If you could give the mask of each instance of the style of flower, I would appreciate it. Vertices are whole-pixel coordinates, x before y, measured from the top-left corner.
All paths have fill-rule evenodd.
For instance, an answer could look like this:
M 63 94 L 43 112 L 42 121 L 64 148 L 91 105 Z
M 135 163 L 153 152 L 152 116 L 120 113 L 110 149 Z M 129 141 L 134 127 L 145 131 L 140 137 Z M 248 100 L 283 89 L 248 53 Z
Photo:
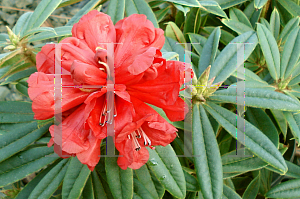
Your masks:
M 161 145 L 165 146 L 174 140 L 176 136 L 176 128 L 171 125 L 146 103 L 162 108 L 171 121 L 179 121 L 184 119 L 184 101 L 178 96 L 180 87 L 184 82 L 184 63 L 177 61 L 165 61 L 160 51 L 164 43 L 163 30 L 154 27 L 145 15 L 135 14 L 121 20 L 114 26 L 109 16 L 103 13 L 93 10 L 81 18 L 72 28 L 72 37 L 66 38 L 61 41 L 61 74 L 55 74 L 55 44 L 46 44 L 36 56 L 38 71 L 30 76 L 28 80 L 29 87 L 28 92 L 33 102 L 32 107 L 36 119 L 43 120 L 53 118 L 55 109 L 54 94 L 54 77 L 60 75 L 62 80 L 62 93 L 61 106 L 62 122 L 57 126 L 52 125 L 49 129 L 52 137 L 48 146 L 54 145 L 54 149 L 60 149 L 60 156 L 69 155 L 76 156 L 84 164 L 86 164 L 92 171 L 100 159 L 100 143 L 107 135 L 107 124 L 114 116 L 115 138 L 116 147 L 119 151 L 121 156 L 118 160 L 119 166 L 123 169 L 129 168 L 137 169 L 147 162 L 149 155 L 145 146 Z M 114 63 L 115 71 L 114 102 L 115 110 L 108 110 L 106 100 L 107 86 L 107 77 L 110 73 L 107 62 L 109 55 L 107 49 L 107 43 L 114 43 Z M 55 133 L 55 128 L 62 128 L 62 133 Z

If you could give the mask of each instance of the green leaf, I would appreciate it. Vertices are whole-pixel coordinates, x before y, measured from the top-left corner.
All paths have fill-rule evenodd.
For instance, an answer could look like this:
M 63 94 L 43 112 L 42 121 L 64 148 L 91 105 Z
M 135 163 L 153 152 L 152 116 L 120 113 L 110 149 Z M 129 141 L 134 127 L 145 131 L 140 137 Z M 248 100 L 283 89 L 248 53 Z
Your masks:
M 243 13 L 244 11 L 244 13 L 248 18 L 249 19 L 252 26 L 253 27 L 255 27 L 257 22 L 258 22 L 262 9 L 255 9 L 254 5 L 254 1 L 251 1 L 244 10 Z
M 221 28 L 221 33 L 220 42 L 224 44 L 225 45 L 226 45 L 236 37 L 234 36 L 230 33 L 222 29 Z M 207 27 L 203 27 L 203 30 L 208 33 L 211 34 L 215 28 L 216 27 L 210 26 L 205 26 Z
M 170 6 L 167 7 L 163 9 L 158 10 L 154 12 L 157 19 L 158 23 L 161 22 L 170 10 Z
M 289 35 L 284 46 L 281 59 L 281 78 L 284 79 L 288 78 L 292 73 L 295 68 L 297 62 L 300 56 L 300 28 L 298 27 L 296 28 L 294 28 Z
M 210 35 L 205 43 L 203 47 L 203 52 L 201 55 L 198 67 L 198 76 L 199 78 L 206 68 L 214 62 L 218 49 L 220 37 L 221 32 L 220 31 L 220 27 L 217 27 Z
M 10 101 L 3 101 L 1 102 L 0 103 L 0 123 L 12 123 L 29 122 L 34 120 L 33 118 L 34 114 L 32 111 L 30 102 Z
M 25 148 L 36 140 L 38 139 L 49 129 L 50 125 L 49 123 L 44 124 L 44 125 L 39 128 L 37 122 L 31 122 L 33 123 L 28 123 L 24 125 L 20 125 L 20 127 L 12 130 L 10 132 L 6 133 L 3 135 L 0 134 L 1 135 L 0 146 L 0 162 L 10 157 Z
M 219 4 L 214 1 L 199 1 L 200 5 L 204 7 L 206 12 L 212 13 L 212 14 L 226 18 L 228 18 L 226 14 L 219 5 Z
M 292 31 L 294 29 L 298 27 L 300 20 L 300 18 L 298 17 L 294 18 L 292 18 L 284 27 L 280 34 L 279 39 L 282 39 L 282 43 L 284 43 L 286 40 L 288 36 Z
M 200 1 L 194 0 L 164 0 L 162 1 L 166 1 L 175 3 L 186 6 L 193 7 L 199 7 L 201 6 L 199 2 Z
M 245 24 L 235 20 L 229 19 L 222 19 L 222 23 L 225 24 L 225 25 L 239 34 L 242 34 L 249 31 L 253 31 L 253 29 L 247 25 L 245 25 Z
M 255 126 L 260 130 L 271 140 L 274 145 L 278 148 L 279 144 L 279 136 L 276 128 L 269 116 L 261 109 L 257 108 L 253 108 L 249 107 L 246 112 L 246 117 L 247 121 L 248 121 Z
M 47 32 L 51 32 L 56 35 L 56 33 L 54 29 L 50 27 L 38 27 L 40 28 L 35 28 L 30 30 L 26 32 L 27 33 L 23 35 L 23 38 L 33 35 L 37 34 L 35 33 Z
M 27 97 L 29 97 L 28 92 L 28 86 L 27 82 L 20 81 L 17 85 L 16 83 L 16 89 L 22 94 Z
M 278 80 L 279 79 L 280 69 L 280 56 L 276 41 L 273 35 L 268 29 L 267 27 L 261 24 L 257 24 L 257 32 L 259 40 L 260 45 L 263 53 L 265 57 L 268 67 L 269 71 L 271 75 L 274 80 Z
M 85 6 L 70 19 L 66 25 L 67 26 L 72 26 L 79 21 L 79 20 L 82 16 L 86 14 L 91 10 L 95 8 L 101 1 L 102 0 L 90 0 Z
M 54 38 L 67 36 L 71 36 L 72 35 L 71 30 L 72 30 L 72 26 L 62 26 L 64 27 L 60 27 L 54 28 L 54 31 L 52 32 L 42 32 L 38 34 L 28 37 L 28 41 L 31 42 L 44 40 Z
M 255 199 L 258 193 L 260 184 L 259 178 L 259 174 L 256 178 L 254 178 L 248 186 L 244 193 L 243 194 L 242 198 L 245 199 Z
M 198 33 L 199 31 L 202 17 L 201 16 L 201 10 L 199 8 L 195 7 L 193 8 L 191 8 L 191 10 L 188 14 L 185 20 L 185 24 L 183 30 L 183 32 L 184 34 L 189 33 Z
M 45 147 L 37 147 L 29 149 L 25 151 L 23 151 L 11 157 L 5 161 L 0 163 L 0 187 L 13 183 L 24 178 L 30 174 L 39 170 L 58 159 L 60 157 L 54 155 L 53 147 L 48 148 L 47 146 Z M 51 156 L 53 157 L 46 157 L 48 156 L 52 155 Z
M 265 196 L 269 198 L 298 198 L 300 194 L 300 179 L 294 179 L 296 180 L 291 180 L 284 182 L 280 183 L 280 184 L 275 186 L 268 191 Z
M 109 3 L 107 13 L 111 18 L 112 22 L 115 24 L 120 20 L 124 18 L 125 10 L 125 0 L 111 0 Z
M 184 175 L 179 161 L 174 151 L 170 145 L 165 146 L 167 147 L 157 146 L 156 145 L 155 150 L 148 149 L 150 157 L 149 156 L 149 161 L 147 163 L 148 166 L 153 172 L 157 178 L 167 191 L 171 193 L 174 196 L 178 198 L 185 198 L 186 192 L 186 184 Z
M 245 91 L 245 97 L 243 101 L 244 101 L 246 106 L 250 106 L 260 108 L 265 108 L 272 109 L 289 111 L 293 111 L 300 110 L 300 103 L 296 100 L 284 94 L 274 91 L 276 89 L 272 88 L 247 88 L 246 86 Z M 240 98 L 240 96 L 237 96 L 236 90 L 237 89 L 233 86 L 226 89 L 216 91 L 213 95 L 209 97 L 210 99 L 217 100 L 224 103 L 225 102 L 237 104 L 237 97 Z M 238 104 L 240 105 L 244 105 L 244 103 L 242 104 Z
M 18 81 L 18 80 L 22 79 L 26 77 L 29 77 L 32 73 L 37 72 L 37 71 L 36 67 L 31 67 L 33 68 L 30 68 L 20 71 L 9 76 L 5 78 L 5 79 L 0 85 L 3 85 Z
M 193 47 L 198 54 L 199 55 L 203 54 L 202 53 L 203 48 L 207 40 L 206 38 L 198 34 L 189 33 L 188 35 Z
M 277 110 L 273 109 L 269 110 L 271 111 L 280 129 L 283 134 L 284 138 L 284 140 L 286 140 L 287 128 L 287 122 L 282 111 Z
M 221 7 L 223 10 L 234 6 L 240 4 L 241 4 L 247 1 L 248 0 L 215 0 Z
M 251 29 L 252 27 L 252 26 L 249 20 L 245 14 L 240 10 L 236 8 L 233 8 L 229 10 L 230 18 L 230 19 L 241 22 L 242 23 L 250 27 Z
M 0 55 L 0 68 L 1 68 L 5 66 L 7 66 L 3 64 L 10 59 L 13 58 L 18 55 L 18 54 L 22 52 L 22 49 L 21 48 L 17 48 L 16 50 L 9 52 L 1 54 Z M 0 79 L 2 78 L 0 75 Z
M 93 187 L 95 198 L 96 199 L 107 199 L 108 197 L 106 193 L 103 185 L 95 169 L 93 172 L 91 172 L 92 181 Z
M 22 34 L 21 33 L 22 30 L 24 33 L 24 31 L 27 27 L 29 19 L 30 19 L 32 14 L 34 13 L 30 12 L 27 12 L 23 14 L 22 14 L 15 25 L 12 30 L 14 34 L 18 35 Z
M 299 144 L 300 138 L 299 140 L 300 136 L 300 117 L 299 113 L 283 112 L 286 119 L 288 123 L 292 133 L 294 137 L 298 142 Z
M 56 164 L 57 166 L 58 161 L 56 161 L 56 162 L 48 166 L 47 167 L 47 168 L 38 173 L 38 175 L 28 183 L 26 185 L 19 193 L 16 197 L 15 199 L 21 199 L 28 198 L 31 193 L 33 190 L 39 183 L 48 173 Z
M 298 5 L 294 2 L 290 0 L 279 0 L 281 1 L 277 1 L 280 5 L 284 7 L 289 13 L 295 17 L 300 16 L 300 6 Z
M 266 4 L 268 0 L 254 0 L 254 6 L 256 9 L 260 9 L 261 8 Z
M 139 182 L 144 188 L 145 189 L 148 191 L 151 196 L 151 198 L 159 198 L 159 196 L 157 192 L 153 181 L 152 180 L 150 173 L 146 165 L 143 165 L 140 169 L 134 170 L 135 173 Z M 137 193 L 139 193 L 136 190 L 134 191 Z
M 179 4 L 174 3 L 174 5 L 176 8 L 184 13 L 184 16 L 186 16 L 189 11 L 190 13 L 190 7 L 181 5 Z
M 277 7 L 275 7 L 271 15 L 270 20 L 270 29 L 273 34 L 275 39 L 277 40 L 279 35 L 280 27 L 280 17 L 278 12 L 276 8 Z
M 153 172 L 148 166 L 147 164 L 147 168 L 149 169 L 150 174 L 152 178 L 152 180 L 155 186 L 156 191 L 158 194 L 159 198 L 162 198 L 163 197 L 165 193 L 165 189 L 158 179 L 157 178 Z
M 258 42 L 257 37 L 254 31 L 250 31 L 243 34 L 242 34 L 231 41 L 234 44 L 228 45 L 226 46 L 217 57 L 211 68 L 209 80 L 213 77 L 216 77 L 214 81 L 214 83 L 225 81 L 236 69 L 236 68 L 241 66 L 237 66 L 237 54 L 238 48 L 236 43 L 250 43 L 252 44 L 243 45 L 239 45 L 240 48 L 244 48 L 244 60 L 246 60 L 252 52 L 254 49 Z
M 184 48 L 174 40 L 172 38 L 166 37 L 165 38 L 165 43 L 162 50 L 165 51 L 172 52 L 176 52 L 179 56 L 179 61 L 184 62 L 185 60 L 184 61 L 184 56 L 183 56 L 185 52 Z
M 234 138 L 238 134 L 242 135 L 235 138 L 241 142 L 252 152 L 264 161 L 268 163 L 274 167 L 278 169 L 284 174 L 287 170 L 287 166 L 282 156 L 273 143 L 269 139 L 266 135 L 265 135 L 258 129 L 250 123 L 244 120 L 244 127 L 236 126 L 237 119 L 243 119 L 230 111 L 215 104 L 207 101 L 207 105 L 203 105 L 206 109 Z M 242 136 L 245 139 L 241 139 Z
M 143 0 L 125 0 L 125 8 L 126 16 L 129 16 L 133 14 L 142 14 L 146 15 L 148 20 L 150 20 L 153 24 L 155 28 L 159 28 L 157 20 L 152 10 L 147 2 Z
M 209 199 L 220 198 L 222 194 L 223 179 L 222 170 L 222 164 L 220 154 L 214 132 L 204 109 L 201 105 L 194 104 L 193 111 L 193 148 L 194 160 L 195 168 L 200 187 L 203 197 Z
M 33 29 L 40 27 L 44 22 L 51 14 L 57 7 L 60 4 L 61 0 L 42 0 L 38 5 L 33 13 L 29 19 L 28 23 L 23 32 L 22 30 L 21 36 L 22 36 Z
M 31 193 L 28 199 L 48 198 L 50 198 L 52 195 L 56 190 L 63 180 L 64 177 L 68 167 L 67 164 L 69 159 L 65 159 L 61 161 L 58 164 L 46 174 L 37 185 Z
M 175 23 L 170 21 L 171 22 L 165 23 L 167 24 L 165 32 L 166 36 L 171 38 L 180 43 L 186 43 L 186 41 L 183 34 L 180 29 L 179 29 Z
M 299 166 L 292 163 L 286 160 L 285 161 L 288 167 L 288 170 L 286 174 L 284 175 L 292 178 L 299 178 L 300 176 L 300 168 Z M 268 167 L 264 167 L 269 170 L 277 173 L 280 174 L 280 173 L 281 172 L 276 169 L 270 166 L 266 166 Z
M 88 167 L 80 162 L 77 158 L 78 157 L 71 157 L 71 160 L 68 166 L 64 179 L 62 189 L 62 198 L 65 199 L 70 198 L 68 199 L 79 198 L 82 192 L 88 178 L 91 172 Z
M 105 167 L 107 179 L 109 186 L 112 191 L 112 195 L 117 199 L 131 199 L 133 195 L 133 173 L 132 169 L 128 168 L 124 170 L 119 167 L 117 163 L 117 157 L 105 157 Z
M 241 199 L 241 197 L 232 189 L 226 185 L 224 183 L 223 188 L 223 194 L 226 198 L 231 199 Z M 223 196 L 222 198 L 224 198 Z
M 185 177 L 186 183 L 186 187 L 187 191 L 194 191 L 192 192 L 200 191 L 200 188 L 199 183 L 196 177 L 195 177 L 187 172 L 188 171 L 183 170 Z
M 58 7 L 59 8 L 74 4 L 83 0 L 62 0 L 62 1 Z
M 83 198 L 95 199 L 94 193 L 94 189 L 91 177 L 90 175 L 83 190 L 82 195 Z

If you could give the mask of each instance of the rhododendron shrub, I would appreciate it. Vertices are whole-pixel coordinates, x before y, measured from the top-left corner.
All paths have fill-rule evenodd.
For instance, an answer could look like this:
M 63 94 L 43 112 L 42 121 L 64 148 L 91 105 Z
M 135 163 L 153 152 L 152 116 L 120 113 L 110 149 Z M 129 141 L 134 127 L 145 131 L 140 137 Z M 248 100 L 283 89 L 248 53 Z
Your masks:
M 256 1 L 223 0 L 219 1 L 176 0 L 155 1 L 135 0 L 84 1 L 80 0 L 41 0 L 34 12 L 24 12 L 18 9 L 24 4 L 15 0 L 18 12 L 23 13 L 13 26 L 14 15 L 4 3 L 0 27 L 7 25 L 7 32 L 0 34 L 0 138 L 0 197 L 22 199 L 45 198 L 79 199 L 102 198 L 126 199 L 147 198 L 162 199 L 169 198 L 209 199 L 234 198 L 300 198 L 299 182 L 300 172 L 299 158 L 300 114 L 299 92 L 300 74 L 300 32 L 299 3 L 292 0 Z M 58 28 L 55 24 L 55 18 L 69 16 L 65 11 L 69 5 L 75 15 Z

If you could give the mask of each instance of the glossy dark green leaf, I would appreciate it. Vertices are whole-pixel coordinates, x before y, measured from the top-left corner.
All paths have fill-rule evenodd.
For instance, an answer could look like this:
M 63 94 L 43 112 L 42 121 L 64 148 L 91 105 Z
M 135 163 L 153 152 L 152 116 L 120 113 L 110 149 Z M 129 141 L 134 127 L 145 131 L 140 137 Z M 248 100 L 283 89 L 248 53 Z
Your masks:
M 272 88 L 245 88 L 245 96 L 244 100 L 246 106 L 250 106 L 260 108 L 264 108 L 281 110 L 292 111 L 300 110 L 300 103 L 296 100 L 284 94 L 277 92 Z M 227 89 L 216 91 L 213 95 L 209 97 L 210 99 L 217 100 L 221 102 L 225 102 L 232 103 L 236 104 L 237 102 L 236 98 L 237 98 L 236 88 L 233 86 Z M 244 105 L 244 103 L 242 104 L 239 105 Z
M 200 188 L 199 183 L 197 179 L 197 178 L 190 174 L 186 171 L 183 168 L 183 170 L 185 177 L 186 183 L 186 187 L 187 191 L 191 191 L 195 192 L 200 191 Z
M 195 7 L 199 7 L 200 5 L 199 1 L 195 0 L 163 0 L 166 1 L 171 2 L 186 6 Z
M 223 19 L 222 22 L 224 24 L 228 27 L 233 30 L 239 34 L 242 34 L 249 31 L 252 31 L 253 29 L 247 25 L 245 25 L 245 24 L 235 20 L 229 19 Z
M 273 35 L 267 27 L 261 24 L 257 24 L 257 32 L 261 48 L 266 60 L 268 67 L 269 71 L 271 75 L 274 80 L 278 80 L 280 75 L 280 56 L 276 41 Z
M 95 199 L 104 199 L 109 198 L 106 193 L 102 182 L 101 181 L 95 169 L 92 173 L 91 171 L 92 182 L 94 193 Z
M 216 77 L 214 81 L 214 83 L 216 83 L 224 81 L 235 71 L 238 66 L 236 65 L 237 61 L 237 53 L 238 49 L 237 44 L 230 44 L 225 47 L 217 57 L 211 68 L 210 75 L 209 79 Z M 252 52 L 258 42 L 258 40 L 255 32 L 251 31 L 243 34 L 237 37 L 230 42 L 233 43 L 241 43 L 248 42 L 252 44 L 243 45 L 239 45 L 240 48 L 244 48 L 244 60 L 246 60 Z
M 226 185 L 223 185 L 223 195 L 222 199 L 224 198 L 233 199 L 241 199 L 241 197 L 232 189 Z
M 294 137 L 298 142 L 299 143 L 300 139 L 299 141 L 300 135 L 300 117 L 299 113 L 285 112 L 283 112 L 288 123 L 292 133 Z
M 190 10 L 190 7 L 181 5 L 179 4 L 173 3 L 175 7 L 179 10 L 183 12 L 184 16 L 186 16 L 189 11 L 190 13 L 191 8 Z M 157 17 L 157 14 L 156 15 Z
M 222 194 L 223 177 L 222 172 L 222 164 L 220 154 L 214 132 L 210 124 L 209 120 L 203 107 L 200 104 L 199 106 L 194 104 L 193 109 L 193 148 L 194 160 L 195 168 L 200 187 L 203 197 L 209 199 L 220 198 Z
M 247 1 L 248 0 L 215 0 L 221 7 L 223 9 L 229 8 L 234 6 L 237 5 L 241 4 Z
M 295 17 L 299 16 L 300 14 L 300 6 L 291 0 L 281 0 L 277 2 L 286 9 L 289 13 Z
M 42 168 L 58 159 L 59 157 L 54 155 L 53 147 L 48 148 L 47 146 L 45 147 L 39 147 L 31 148 L 27 150 L 21 152 L 11 157 L 5 161 L 0 163 L 0 187 L 7 185 L 22 179 L 29 175 L 30 174 L 39 170 Z
M 295 68 L 296 64 L 297 63 L 300 56 L 300 28 L 298 27 L 296 28 L 294 28 L 289 35 L 285 43 L 284 48 L 282 53 L 281 62 L 281 71 L 280 69 L 281 75 L 281 79 L 285 79 L 289 77 L 292 73 Z
M 155 198 L 151 195 L 151 191 L 150 193 L 149 190 L 145 188 L 145 187 L 140 181 L 135 178 L 133 179 L 134 183 L 134 193 L 141 197 L 141 198 L 146 199 L 151 199 Z
M 3 101 L 1 102 L 0 103 L 0 123 L 12 123 L 29 122 L 34 120 L 33 117 L 34 113 L 32 111 L 30 102 L 12 101 Z
M 20 81 L 20 83 L 19 81 L 17 85 L 16 83 L 16 87 L 17 91 L 18 91 L 22 94 L 27 97 L 29 97 L 28 92 L 28 86 L 27 82 Z
M 245 199 L 255 199 L 258 193 L 259 189 L 259 176 L 255 177 L 257 178 L 254 178 L 248 186 L 244 193 L 243 194 L 242 198 Z
M 189 33 L 188 35 L 193 47 L 198 54 L 199 55 L 203 54 L 202 53 L 203 48 L 207 40 L 206 38 L 198 34 Z
M 50 198 L 52 195 L 56 190 L 63 180 L 64 177 L 68 167 L 68 159 L 65 159 L 61 161 L 44 176 L 31 193 L 28 199 L 48 198 Z
M 43 125 L 38 128 L 38 126 L 37 122 L 31 122 L 21 126 L 18 128 L 14 129 L 9 132 L 4 134 L 5 135 L 1 135 L 0 146 L 0 162 L 10 157 L 23 149 L 41 137 L 49 128 L 52 123 L 51 124 L 47 123 Z
M 169 23 L 168 21 L 165 32 L 166 36 L 172 38 L 174 40 L 179 42 L 180 43 L 186 43 L 186 41 L 183 34 L 180 29 L 179 29 L 175 23 L 170 21 Z
M 257 22 L 258 22 L 262 9 L 256 9 L 254 6 L 254 1 L 251 1 L 243 11 L 243 12 L 248 18 L 249 19 L 252 26 L 253 27 L 255 27 Z
M 203 52 L 201 55 L 198 67 L 198 76 L 199 78 L 206 68 L 214 62 L 218 50 L 220 35 L 221 34 L 220 27 L 217 27 L 210 35 L 207 40 L 203 47 Z
M 30 42 L 39 41 L 54 38 L 66 36 L 70 36 L 72 35 L 71 30 L 72 30 L 72 26 L 62 26 L 64 27 L 60 27 L 54 28 L 54 32 L 49 32 L 51 31 L 46 32 L 42 32 L 40 33 L 29 37 L 28 40 Z
M 120 20 L 124 18 L 125 6 L 125 0 L 111 0 L 109 3 L 108 9 L 107 12 L 108 15 L 111 16 L 111 20 L 112 20 L 114 24 Z
M 159 198 L 162 198 L 165 193 L 165 189 L 158 179 L 157 178 L 151 169 L 150 170 L 147 164 L 147 166 L 148 168 L 153 182 L 155 186 L 156 191 L 158 194 Z
M 158 23 L 161 22 L 168 13 L 170 11 L 170 7 L 166 7 L 166 8 L 159 10 L 158 10 L 154 12 L 157 19 Z
M 85 6 L 70 19 L 66 25 L 67 26 L 72 26 L 79 21 L 82 16 L 86 14 L 91 10 L 97 6 L 101 1 L 102 0 L 90 0 L 89 2 L 85 4 Z
M 82 164 L 77 158 L 78 157 L 71 157 L 71 159 L 67 169 L 63 183 L 62 190 L 62 198 L 64 199 L 68 199 L 79 198 L 82 192 L 88 178 L 91 172 L 87 166 L 87 165 Z
M 22 30 L 21 36 L 22 36 L 32 29 L 40 27 L 44 22 L 58 6 L 61 2 L 63 0 L 42 0 L 38 5 L 35 10 L 34 12 L 28 20 L 29 20 L 27 25 L 25 29 L 24 27 L 24 33 Z
M 249 20 L 245 14 L 240 10 L 236 8 L 233 8 L 229 10 L 230 18 L 230 19 L 241 22 L 242 23 L 250 27 L 251 29 L 252 27 L 252 26 Z
M 286 163 L 288 167 L 288 170 L 286 174 L 284 175 L 292 178 L 300 178 L 300 167 L 297 165 L 290 162 L 286 160 Z M 266 166 L 265 168 L 276 173 L 280 174 L 280 172 L 276 169 L 270 166 Z
M 228 32 L 222 29 L 221 30 L 220 42 L 224 44 L 225 45 L 226 45 L 235 38 L 235 36 Z M 207 27 L 203 27 L 203 30 L 209 34 L 211 34 L 215 28 L 216 27 L 210 26 L 205 26 Z
M 278 12 L 276 8 L 274 8 L 274 10 L 272 12 L 270 19 L 270 27 L 271 31 L 273 34 L 275 39 L 277 40 L 279 36 L 280 26 L 280 17 Z
M 280 129 L 284 136 L 284 139 L 286 139 L 287 129 L 287 122 L 282 111 L 277 110 L 273 109 L 271 109 L 271 111 Z
M 208 102 L 204 107 L 234 138 L 238 134 L 242 135 L 236 138 L 246 146 L 249 150 L 260 158 L 274 167 L 278 169 L 284 174 L 287 170 L 287 166 L 281 154 L 277 149 L 275 145 L 271 142 L 267 136 L 265 135 L 258 129 L 247 121 L 244 121 L 245 126 L 243 128 L 236 125 L 237 119 L 242 119 L 234 113 L 230 112 L 230 111 L 215 104 L 210 102 Z
M 94 193 L 94 189 L 91 177 L 90 175 L 86 183 L 82 193 L 82 197 L 84 198 L 95 199 Z
M 117 163 L 117 157 L 106 157 L 105 160 L 105 166 L 107 181 L 111 190 L 112 190 L 112 195 L 113 195 L 115 199 L 131 199 L 133 195 L 133 173 L 132 169 L 128 168 L 124 170 L 119 167 Z
M 179 61 L 185 62 L 184 58 L 185 50 L 182 45 L 178 44 L 179 43 L 174 40 L 174 39 L 167 37 L 165 37 L 165 43 L 162 50 L 164 50 L 170 52 L 176 52 L 179 56 Z
M 26 77 L 29 77 L 32 73 L 37 72 L 36 68 L 34 66 L 33 68 L 29 68 L 18 72 L 11 75 L 5 78 L 5 79 L 0 85 L 3 85 L 18 81 L 19 80 Z
M 154 27 L 159 28 L 157 20 L 152 10 L 147 2 L 143 0 L 125 0 L 125 8 L 126 16 L 128 16 L 132 14 L 142 14 L 146 15 L 148 20 L 149 20 L 153 23 Z
M 263 7 L 267 2 L 269 0 L 254 0 L 254 4 L 255 8 L 259 9 Z
M 269 198 L 298 198 L 300 194 L 300 179 L 294 179 L 296 180 L 291 180 L 284 182 L 280 183 L 280 184 L 273 187 L 267 192 L 265 196 Z
M 205 9 L 205 11 L 221 17 L 227 18 L 227 15 L 222 9 L 219 5 L 219 4 L 214 1 L 199 1 L 202 7 L 203 6 Z
M 294 29 L 298 27 L 300 20 L 300 18 L 298 17 L 294 18 L 292 18 L 284 27 L 280 34 L 279 39 L 281 39 L 283 43 L 285 42 L 288 36 L 292 31 Z
M 140 169 L 134 170 L 135 175 L 136 173 L 137 179 L 141 184 L 144 188 L 145 189 L 150 193 L 152 199 L 153 198 L 159 198 L 159 196 L 156 190 L 155 185 L 152 179 L 149 171 L 146 165 L 143 165 Z M 137 193 L 139 193 L 136 190 L 134 191 Z
M 171 193 L 174 196 L 178 198 L 185 198 L 186 190 L 186 184 L 184 175 L 179 161 L 174 151 L 170 145 L 165 146 L 167 147 L 157 146 L 156 145 L 155 150 L 148 149 L 150 155 L 149 159 L 147 163 L 148 166 L 153 172 L 157 178 L 167 191 Z

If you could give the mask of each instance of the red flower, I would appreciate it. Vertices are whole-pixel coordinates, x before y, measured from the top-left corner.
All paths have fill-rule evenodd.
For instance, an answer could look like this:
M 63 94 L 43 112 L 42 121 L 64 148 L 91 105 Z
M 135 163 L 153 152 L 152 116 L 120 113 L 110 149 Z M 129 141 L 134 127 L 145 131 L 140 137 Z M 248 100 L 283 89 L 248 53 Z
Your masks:
M 106 82 L 107 76 L 110 72 L 107 67 L 107 43 L 115 42 L 114 49 L 115 79 L 114 94 L 115 108 L 114 112 L 115 120 L 116 147 L 123 156 L 117 161 L 123 170 L 129 167 L 136 169 L 142 166 L 148 159 L 149 154 L 144 146 L 161 145 L 166 146 L 176 137 L 176 129 L 155 112 L 152 108 L 144 103 L 152 104 L 163 109 L 171 121 L 184 120 L 184 101 L 178 97 L 180 87 L 183 83 L 184 63 L 175 61 L 165 61 L 160 51 L 164 43 L 163 31 L 154 27 L 152 23 L 143 15 L 134 14 L 120 21 L 114 26 L 108 15 L 93 10 L 81 18 L 79 22 L 74 25 L 72 31 L 72 36 L 61 41 L 61 59 L 62 97 L 61 101 L 62 123 L 57 127 L 51 125 L 50 130 L 52 138 L 48 145 L 54 144 L 56 148 L 60 148 L 62 152 L 60 156 L 65 154 L 76 155 L 80 161 L 92 170 L 98 162 L 100 157 L 100 141 L 107 136 L 105 123 L 114 115 L 107 114 L 106 99 Z M 46 44 L 37 55 L 37 72 L 31 75 L 28 81 L 29 85 L 28 94 L 33 101 L 32 106 L 36 119 L 44 120 L 54 116 L 54 70 L 55 44 Z M 101 88 L 79 88 L 75 86 L 91 85 L 104 86 Z M 56 135 L 53 130 L 58 127 L 62 129 L 62 135 Z

